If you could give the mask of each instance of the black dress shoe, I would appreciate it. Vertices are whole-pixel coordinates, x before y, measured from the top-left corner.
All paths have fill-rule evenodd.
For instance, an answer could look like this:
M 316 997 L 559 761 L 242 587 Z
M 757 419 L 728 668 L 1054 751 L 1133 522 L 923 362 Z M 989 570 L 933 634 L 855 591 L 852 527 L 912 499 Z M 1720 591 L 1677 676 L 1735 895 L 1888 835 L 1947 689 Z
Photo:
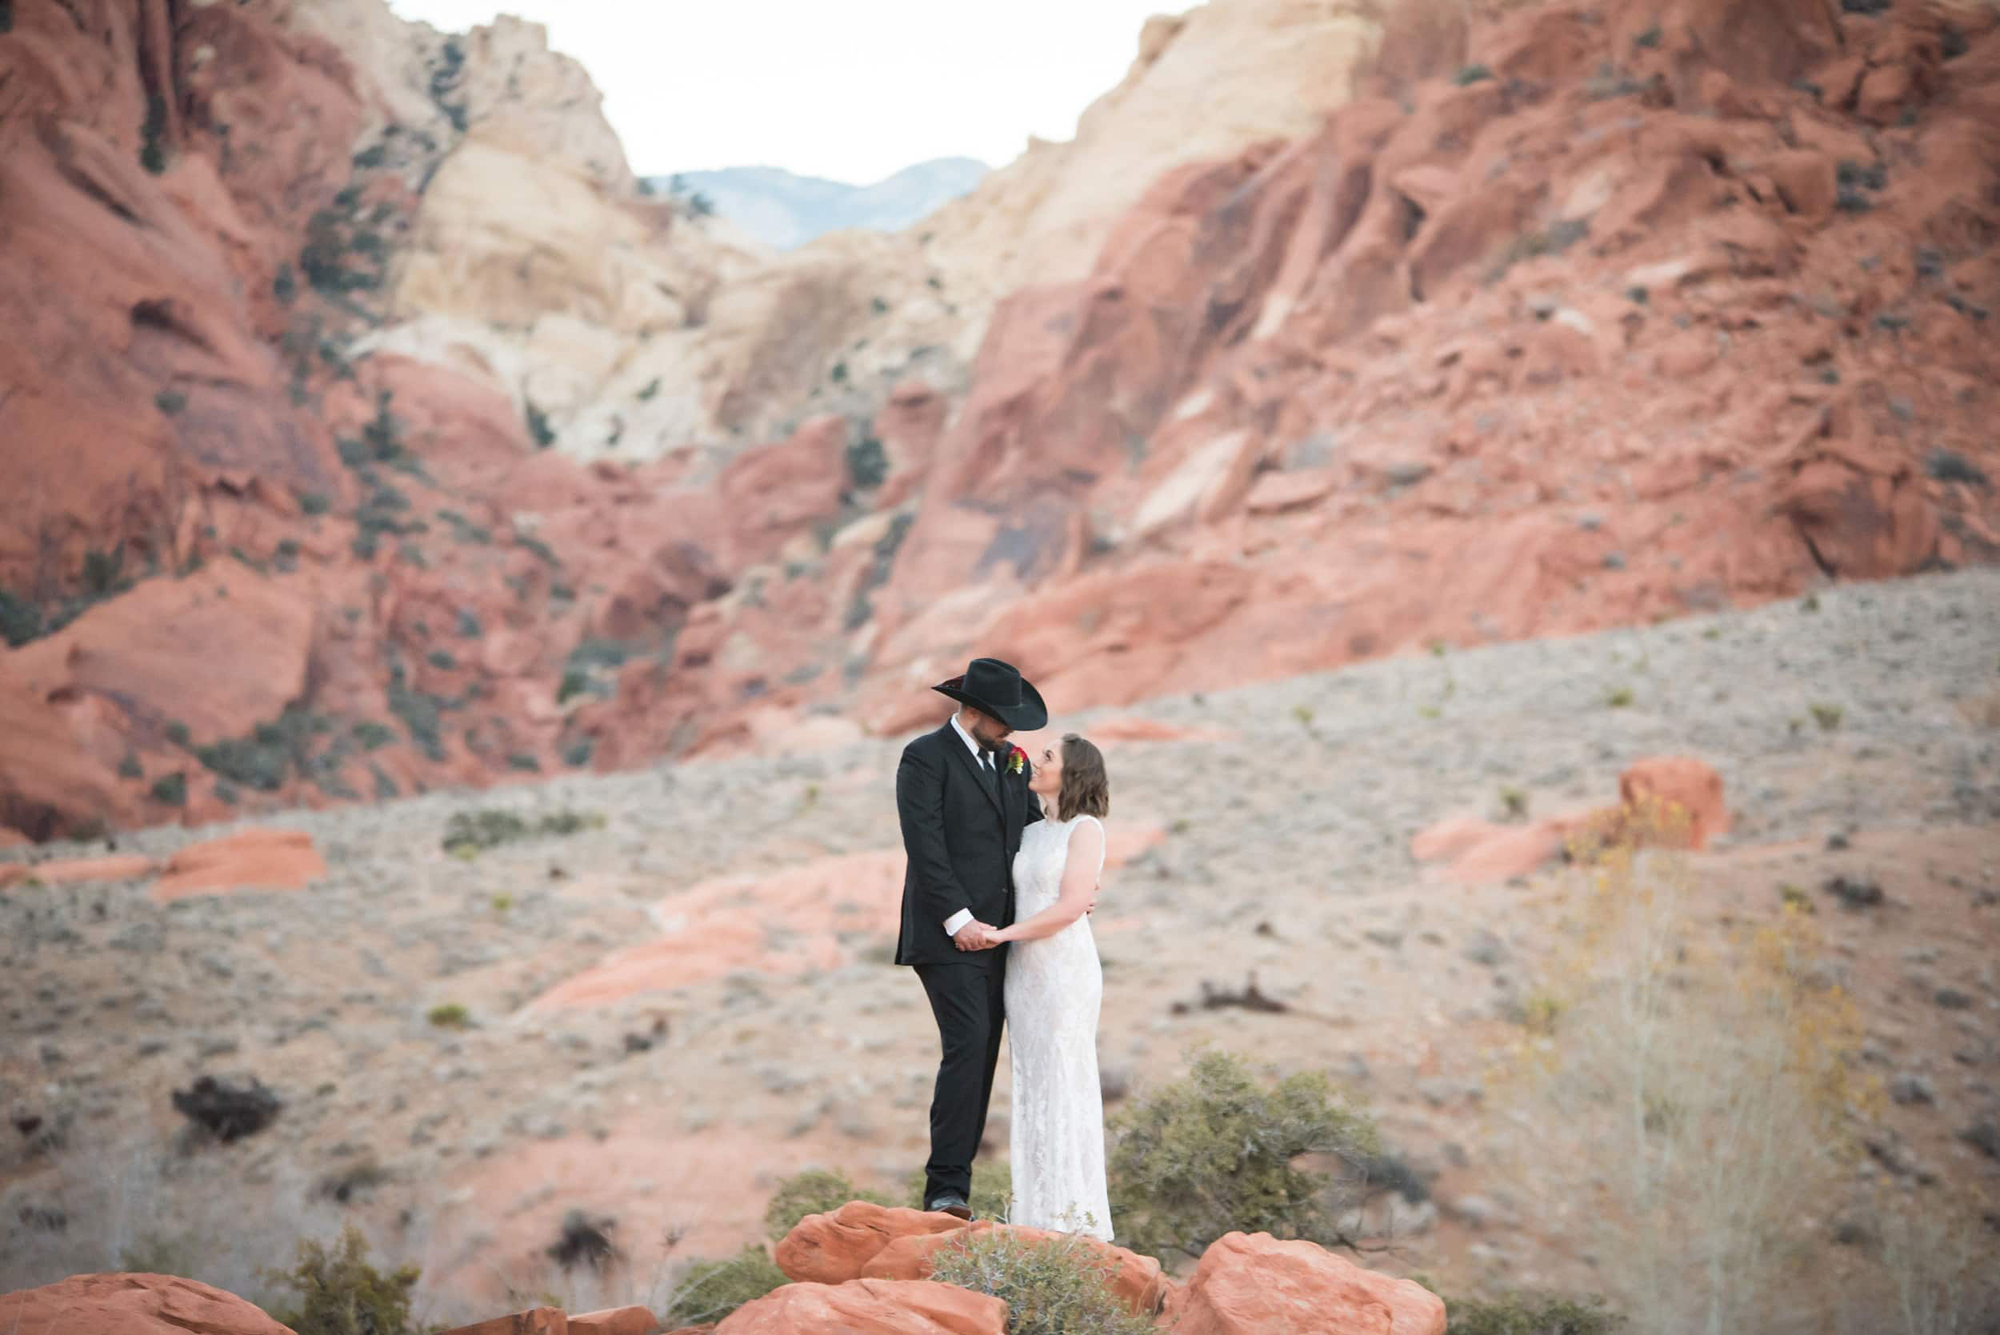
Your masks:
M 960 1196 L 947 1193 L 933 1198 L 926 1206 L 926 1211 L 946 1213 L 962 1220 L 971 1220 L 971 1212 L 968 1203 Z

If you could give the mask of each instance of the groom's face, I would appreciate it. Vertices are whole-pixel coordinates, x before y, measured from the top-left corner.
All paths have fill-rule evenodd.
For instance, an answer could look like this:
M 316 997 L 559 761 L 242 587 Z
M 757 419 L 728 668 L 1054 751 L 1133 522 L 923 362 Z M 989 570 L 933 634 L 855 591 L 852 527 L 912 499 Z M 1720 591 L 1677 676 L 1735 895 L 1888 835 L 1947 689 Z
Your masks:
M 964 711 L 970 720 L 968 731 L 983 748 L 990 751 L 998 750 L 1012 730 L 1000 720 L 975 709 L 968 709 Z

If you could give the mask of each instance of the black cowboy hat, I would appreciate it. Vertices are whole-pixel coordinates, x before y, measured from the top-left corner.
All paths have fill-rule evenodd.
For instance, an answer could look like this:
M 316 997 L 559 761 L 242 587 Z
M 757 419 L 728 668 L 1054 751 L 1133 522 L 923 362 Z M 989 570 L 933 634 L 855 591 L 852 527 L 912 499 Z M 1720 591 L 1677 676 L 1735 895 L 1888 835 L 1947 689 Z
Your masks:
M 964 674 L 932 687 L 938 692 L 990 715 L 1016 731 L 1036 731 L 1047 724 L 1048 714 L 1040 693 L 1012 665 L 998 659 L 980 658 L 972 661 Z

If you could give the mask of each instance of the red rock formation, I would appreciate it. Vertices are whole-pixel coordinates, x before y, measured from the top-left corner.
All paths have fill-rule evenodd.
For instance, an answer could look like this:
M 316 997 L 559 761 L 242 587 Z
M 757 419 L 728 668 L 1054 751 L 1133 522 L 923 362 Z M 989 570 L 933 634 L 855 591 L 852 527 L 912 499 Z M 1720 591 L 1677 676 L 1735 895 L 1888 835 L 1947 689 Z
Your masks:
M 298 890 L 326 873 L 326 863 L 304 831 L 276 829 L 247 831 L 190 845 L 173 854 L 151 892 L 154 900 L 164 902 L 199 894 L 223 893 L 244 888 Z
M 1659 817 L 1675 840 L 1694 850 L 1704 849 L 1711 838 L 1729 831 L 1732 822 L 1724 798 L 1723 780 L 1710 766 L 1690 757 L 1654 757 L 1635 763 L 1620 776 L 1620 806 L 1628 813 L 1651 807 L 1657 808 Z
M 1205 1250 L 1185 1290 L 1177 1295 L 1167 1317 L 1183 1335 L 1254 1335 L 1281 1330 L 1303 1335 L 1440 1335 L 1446 1330 L 1443 1300 L 1414 1282 L 1366 1270 L 1311 1243 L 1278 1241 L 1267 1234 L 1238 1233 L 1227 1234 Z
M 1418 833 L 1410 843 L 1411 856 L 1420 862 L 1449 861 L 1448 875 L 1466 884 L 1490 883 L 1525 876 L 1545 866 L 1575 840 L 1595 845 L 1621 841 L 1642 847 L 1666 846 L 1699 851 L 1715 836 L 1727 832 L 1731 824 L 1721 777 L 1707 763 L 1688 757 L 1653 757 L 1636 762 L 1620 775 L 1618 805 L 1509 826 L 1466 817 L 1446 818 Z
M 660 1330 L 660 1322 L 649 1309 L 641 1306 L 628 1306 L 568 1316 L 568 1331 L 573 1335 L 653 1335 Z
M 571 1319 L 559 1308 L 541 1307 L 494 1318 L 450 1330 L 444 1335 L 567 1335 Z
M 936 715 L 920 688 L 974 651 L 1008 655 L 1066 709 L 1313 670 L 1416 646 L 1567 633 L 1794 594 L 1828 577 L 1873 579 L 2000 557 L 2000 458 L 1987 427 L 2000 355 L 1985 328 L 1999 296 L 2000 36 L 1990 9 L 1952 10 L 1949 44 L 1937 13 L 1918 4 L 1838 20 L 1817 0 L 1753 7 L 1689 0 L 1673 7 L 1540 5 L 1457 30 L 1413 31 L 1437 6 L 1399 6 L 1384 53 L 1405 102 L 1365 98 L 1337 112 L 1319 138 L 1174 173 L 1114 233 L 1087 283 L 1018 293 L 996 315 L 963 410 L 932 452 L 916 517 L 873 604 L 859 710 L 871 728 L 896 732 Z M 838 605 L 791 597 L 782 609 L 730 604 L 697 614 L 706 642 L 757 646 L 765 661 L 832 667 Z M 648 705 L 710 720 L 741 707 L 721 682 Z M 765 707 L 852 698 L 826 674 L 759 698 Z M 1874 84 L 1892 116 L 1863 108 L 1862 85 Z
M 0 886 L 32 879 L 46 885 L 53 885 L 137 879 L 150 876 L 159 869 L 155 859 L 139 854 L 118 854 L 87 858 L 68 859 L 35 864 L 9 864 L 0 869 Z
M 88 1274 L 73 1276 L 56 1284 L 0 1295 L 0 1320 L 13 1335 L 59 1335 L 87 1331 L 95 1335 L 255 1335 L 291 1335 L 290 1331 L 249 1302 L 193 1280 L 150 1274 Z
M 777 1246 L 773 1258 L 791 1279 L 838 1285 L 858 1278 L 901 1280 L 929 1279 L 936 1251 L 964 1238 L 998 1228 L 1030 1241 L 1054 1239 L 1057 1235 L 1044 1230 L 979 1222 L 968 1225 L 948 1215 L 911 1209 L 882 1207 L 865 1202 L 852 1202 L 833 1212 L 805 1216 Z M 1169 1285 L 1156 1259 L 1086 1239 L 1086 1243 L 1108 1265 L 1114 1290 L 1135 1311 L 1149 1314 L 1159 1310 Z
M 13 112 L 0 122 L 0 496 L 0 728 L 0 823 L 39 839 L 139 821 L 220 819 L 258 805 L 343 801 L 553 769 L 839 741 L 857 723 L 891 733 L 937 716 L 927 686 L 979 651 L 1013 658 L 1063 711 L 1316 670 L 1416 647 L 1581 631 L 2000 557 L 1994 312 L 2000 297 L 2000 14 L 1911 2 L 1853 15 L 1817 0 L 1507 7 L 1396 6 L 1371 88 L 1312 137 L 1173 172 L 1112 230 L 1087 280 L 1017 292 L 996 314 L 962 405 L 908 381 L 863 430 L 826 419 L 746 449 L 586 467 L 533 447 L 525 408 L 484 382 L 368 348 L 377 290 L 445 144 L 374 133 L 382 92 L 271 6 L 78 0 L 17 7 L 0 63 Z
M 738 1309 L 716 1327 L 716 1335 L 793 1335 L 813 1331 L 865 1331 L 875 1335 L 1003 1335 L 1009 1309 L 1002 1299 L 935 1282 L 859 1279 L 836 1285 L 812 1283 L 788 1284 Z
M 860 1277 L 868 1263 L 887 1246 L 899 1239 L 929 1234 L 951 1235 L 964 1229 L 963 1222 L 950 1215 L 899 1207 L 885 1207 L 856 1200 L 831 1213 L 807 1215 L 775 1248 L 773 1260 L 794 1281 L 838 1284 Z
M 950 1245 L 958 1238 L 1003 1228 L 1013 1236 L 1032 1242 L 1055 1242 L 1064 1235 L 1045 1230 L 980 1221 L 953 1233 L 931 1233 L 908 1235 L 894 1239 L 870 1259 L 860 1272 L 863 1278 L 920 1279 L 930 1278 L 937 1250 Z M 1156 1259 L 1089 1239 L 1081 1240 L 1107 1274 L 1112 1291 L 1134 1312 L 1149 1315 L 1159 1311 L 1171 1286 Z

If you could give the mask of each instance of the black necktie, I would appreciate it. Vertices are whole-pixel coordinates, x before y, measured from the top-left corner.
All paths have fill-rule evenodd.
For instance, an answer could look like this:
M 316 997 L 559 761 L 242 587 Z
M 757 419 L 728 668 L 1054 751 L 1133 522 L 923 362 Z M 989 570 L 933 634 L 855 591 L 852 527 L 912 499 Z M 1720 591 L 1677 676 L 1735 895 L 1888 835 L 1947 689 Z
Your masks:
M 998 795 L 997 769 L 992 752 L 982 750 L 980 754 L 982 772 L 990 788 Z

